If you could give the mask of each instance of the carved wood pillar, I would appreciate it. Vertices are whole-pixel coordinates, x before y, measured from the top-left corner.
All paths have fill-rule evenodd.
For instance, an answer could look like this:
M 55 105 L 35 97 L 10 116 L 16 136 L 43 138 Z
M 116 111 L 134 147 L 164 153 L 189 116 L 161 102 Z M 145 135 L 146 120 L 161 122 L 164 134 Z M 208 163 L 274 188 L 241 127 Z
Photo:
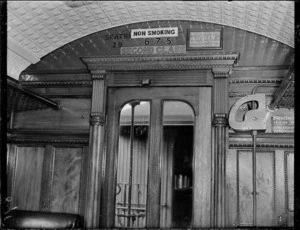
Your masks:
M 214 68 L 212 71 L 214 75 L 214 100 L 213 98 L 214 105 L 213 109 L 214 113 L 213 122 L 212 124 L 214 128 L 213 131 L 213 156 L 212 173 L 213 177 L 212 190 L 213 194 L 212 195 L 212 210 L 211 217 L 212 215 L 211 223 L 212 227 L 225 227 L 226 225 L 226 182 L 225 180 L 226 176 L 226 156 L 228 133 L 228 115 L 227 117 L 228 109 L 228 84 L 229 68 Z
M 105 99 L 106 95 L 105 84 L 105 76 L 106 72 L 102 70 L 91 70 L 93 84 L 92 95 L 92 100 L 90 118 L 90 128 L 89 151 L 88 162 L 86 192 L 85 217 L 85 227 L 90 228 L 95 228 L 99 227 L 100 219 L 100 207 L 102 176 L 102 163 L 104 139 L 104 134 L 105 112 L 104 110 L 105 106 Z

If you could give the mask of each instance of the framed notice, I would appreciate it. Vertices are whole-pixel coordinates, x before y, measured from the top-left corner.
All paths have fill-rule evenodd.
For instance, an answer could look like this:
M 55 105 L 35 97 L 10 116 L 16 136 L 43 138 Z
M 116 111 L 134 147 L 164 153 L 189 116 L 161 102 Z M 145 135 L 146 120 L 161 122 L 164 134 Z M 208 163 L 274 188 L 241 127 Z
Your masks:
M 188 30 L 187 39 L 187 50 L 191 50 L 210 49 L 222 49 L 222 29 L 215 29 L 211 30 Z
M 294 133 L 294 116 L 272 116 L 272 120 L 271 125 L 272 123 L 272 129 L 273 133 Z

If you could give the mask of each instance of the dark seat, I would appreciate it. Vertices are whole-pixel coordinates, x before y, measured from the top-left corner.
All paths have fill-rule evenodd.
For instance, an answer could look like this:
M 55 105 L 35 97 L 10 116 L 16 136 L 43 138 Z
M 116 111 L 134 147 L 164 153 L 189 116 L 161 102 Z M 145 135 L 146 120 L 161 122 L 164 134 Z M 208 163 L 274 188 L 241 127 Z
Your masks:
M 45 212 L 37 211 L 31 211 L 14 209 L 6 213 L 4 216 L 2 224 L 2 228 L 79 228 L 83 227 L 82 222 L 81 216 L 76 214 L 60 213 Z

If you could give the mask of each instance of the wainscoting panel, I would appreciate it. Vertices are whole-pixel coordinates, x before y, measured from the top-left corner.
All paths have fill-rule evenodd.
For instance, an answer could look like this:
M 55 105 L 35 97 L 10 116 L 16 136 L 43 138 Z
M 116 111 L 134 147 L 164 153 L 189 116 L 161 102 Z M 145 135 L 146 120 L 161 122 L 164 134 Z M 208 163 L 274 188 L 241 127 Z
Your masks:
M 245 151 L 238 151 L 237 168 L 238 177 L 237 182 L 237 186 L 238 208 L 238 218 L 239 220 L 238 225 L 243 226 L 252 226 L 253 224 L 253 197 L 252 193 L 253 189 L 252 178 L 252 163 L 251 152 Z
M 257 191 L 258 195 L 257 196 L 257 226 L 273 226 L 275 219 L 274 220 L 275 214 L 275 159 L 274 152 L 258 152 L 257 157 L 257 171 L 256 175 Z
M 275 165 L 274 152 L 257 152 L 256 163 L 256 175 L 257 209 L 257 226 L 273 226 L 275 207 Z M 238 171 L 239 175 L 238 186 L 239 211 L 238 209 L 240 223 L 238 223 L 242 226 L 249 226 L 253 225 L 253 188 L 252 177 L 252 151 L 238 151 Z
M 60 147 L 55 149 L 53 164 L 53 171 L 51 187 L 50 204 L 50 211 L 56 212 L 77 213 L 79 212 L 80 202 L 80 189 L 81 173 L 83 157 L 83 148 L 68 148 Z
M 43 163 L 45 152 L 45 147 L 17 146 L 16 151 L 15 166 L 13 170 L 12 201 L 12 207 L 17 207 L 18 209 L 29 210 L 39 210 L 41 185 L 43 168 Z
M 236 226 L 238 225 L 237 212 L 237 176 L 237 166 L 236 168 L 237 160 L 237 150 L 235 149 L 229 149 L 228 153 L 226 157 L 226 197 L 227 203 L 226 208 L 226 214 L 227 226 Z

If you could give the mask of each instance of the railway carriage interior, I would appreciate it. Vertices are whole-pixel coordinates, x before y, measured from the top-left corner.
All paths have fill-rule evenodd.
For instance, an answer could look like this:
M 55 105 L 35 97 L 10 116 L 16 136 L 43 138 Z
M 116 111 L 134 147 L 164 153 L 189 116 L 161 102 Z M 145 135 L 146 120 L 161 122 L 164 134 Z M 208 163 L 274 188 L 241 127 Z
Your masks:
M 294 82 L 295 43 L 294 18 L 295 3 L 291 1 L 62 1 L 9 1 L 0 5 L 7 11 L 7 89 L 7 117 L 5 125 L 6 145 L 5 184 L 1 186 L 1 228 L 216 228 L 295 227 L 294 194 Z

